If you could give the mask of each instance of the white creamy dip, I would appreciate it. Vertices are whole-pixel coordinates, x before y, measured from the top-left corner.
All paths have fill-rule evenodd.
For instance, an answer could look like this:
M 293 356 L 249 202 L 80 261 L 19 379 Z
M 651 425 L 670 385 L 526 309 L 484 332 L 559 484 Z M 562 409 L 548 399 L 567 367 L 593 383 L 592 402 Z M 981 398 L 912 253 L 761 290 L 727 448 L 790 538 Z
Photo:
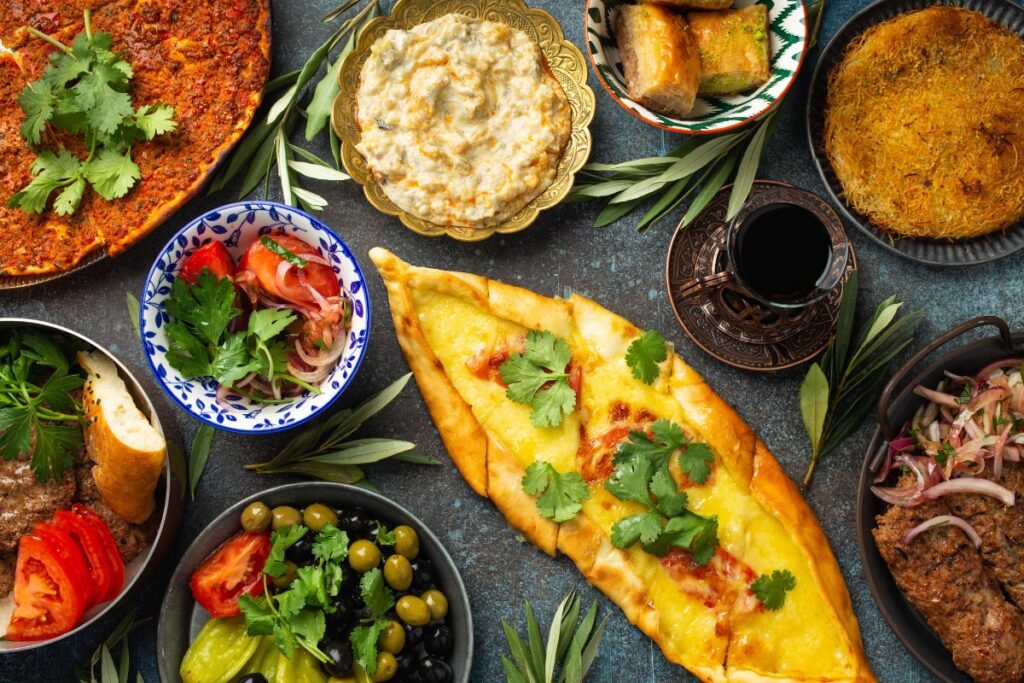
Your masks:
M 404 211 L 436 224 L 448 226 L 484 227 L 501 224 L 551 185 L 571 130 L 570 106 L 563 90 L 545 66 L 540 49 L 526 34 L 503 23 L 475 19 L 459 14 L 449 14 L 406 31 L 391 30 L 375 42 L 363 67 L 357 97 L 357 120 L 362 135 L 357 147 L 388 197 Z

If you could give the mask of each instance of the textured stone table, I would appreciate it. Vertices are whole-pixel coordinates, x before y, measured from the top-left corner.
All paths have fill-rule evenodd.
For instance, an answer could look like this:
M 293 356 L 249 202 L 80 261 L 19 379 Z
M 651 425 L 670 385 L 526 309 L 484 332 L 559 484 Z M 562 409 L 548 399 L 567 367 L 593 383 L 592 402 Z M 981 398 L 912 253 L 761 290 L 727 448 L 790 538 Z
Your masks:
M 665 254 L 677 214 L 642 236 L 633 230 L 634 217 L 602 230 L 590 227 L 599 206 L 575 204 L 548 211 L 528 231 L 475 244 L 419 237 L 371 208 L 358 188 L 326 184 L 316 189 L 331 201 L 323 217 L 370 267 L 365 255 L 372 246 L 383 244 L 413 263 L 478 272 L 554 296 L 577 291 L 626 316 L 642 328 L 661 329 L 683 357 L 757 430 L 792 478 L 801 478 L 809 451 L 799 415 L 798 394 L 803 368 L 765 377 L 733 369 L 711 359 L 690 343 L 677 325 L 667 301 L 663 276 Z M 476 647 L 472 680 L 487 683 L 503 681 L 498 655 L 506 649 L 499 624 L 503 618 L 522 628 L 522 602 L 528 598 L 546 621 L 569 589 L 613 614 L 589 681 L 605 683 L 688 681 L 696 679 L 666 661 L 656 647 L 583 580 L 567 558 L 552 559 L 519 541 L 493 506 L 471 492 L 450 463 L 416 389 L 410 386 L 393 407 L 365 428 L 365 435 L 387 435 L 416 441 L 421 451 L 441 458 L 442 468 L 387 464 L 368 467 L 370 478 L 389 496 L 417 514 L 440 536 L 462 571 L 474 609 Z M 138 599 L 73 641 L 27 654 L 0 656 L 0 681 L 73 681 L 71 661 L 85 659 L 131 606 L 151 620 L 132 638 L 132 654 L 147 682 L 156 682 L 156 622 L 169 573 L 188 544 L 215 515 L 240 497 L 288 479 L 246 473 L 241 465 L 272 456 L 281 438 L 258 438 L 219 433 L 195 502 L 189 504 L 177 542 L 165 566 Z M 0 294 L 0 313 L 58 322 L 98 340 L 140 373 L 148 372 L 125 310 L 125 290 L 138 293 L 156 252 L 186 221 L 206 210 L 236 198 L 231 189 L 197 198 L 124 256 L 65 279 L 25 291 Z M 963 319 L 982 314 L 1004 315 L 1016 330 L 1024 326 L 1021 277 L 1024 254 L 969 269 L 934 269 L 902 260 L 870 242 L 850 226 L 861 266 L 861 315 L 892 293 L 928 313 L 919 337 L 925 340 Z M 825 529 L 847 579 L 872 666 L 882 681 L 932 681 L 895 638 L 879 614 L 863 582 L 855 541 L 853 503 L 858 468 L 873 425 L 867 424 L 821 464 L 808 498 Z M 807 83 L 816 58 L 811 54 L 786 104 L 758 176 L 786 180 L 824 195 L 810 159 L 803 120 Z M 593 160 L 608 162 L 660 153 L 679 141 L 634 119 L 610 99 L 591 74 L 598 109 L 593 125 Z M 317 19 L 335 3 L 330 0 L 274 0 L 274 74 L 296 68 L 331 30 Z M 354 403 L 406 371 L 387 312 L 384 290 L 372 269 L 368 274 L 375 313 L 368 357 L 343 405 Z M 582 47 L 584 0 L 533 0 L 559 18 L 567 36 Z M 829 0 L 822 36 L 824 42 L 864 3 L 854 0 Z M 198 424 L 175 408 L 176 428 L 187 445 Z

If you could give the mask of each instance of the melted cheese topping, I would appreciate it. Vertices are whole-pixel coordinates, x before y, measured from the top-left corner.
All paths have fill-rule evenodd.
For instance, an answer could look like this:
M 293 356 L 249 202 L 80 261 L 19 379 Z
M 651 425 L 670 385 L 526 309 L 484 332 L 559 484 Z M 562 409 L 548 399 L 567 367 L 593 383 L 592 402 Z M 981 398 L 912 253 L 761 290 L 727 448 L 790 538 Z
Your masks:
M 821 598 L 807 558 L 783 526 L 738 485 L 717 454 L 711 475 L 703 486 L 688 482 L 672 462 L 673 475 L 685 484 L 692 511 L 705 516 L 717 516 L 720 551 L 705 568 L 694 565 L 688 553 L 673 551 L 665 559 L 649 555 L 638 544 L 625 550 L 625 560 L 646 587 L 648 600 L 659 613 L 658 630 L 667 649 L 680 655 L 688 666 L 759 672 L 771 675 L 810 675 L 822 681 L 847 679 L 853 673 L 846 637 L 830 610 L 822 609 Z M 649 412 L 649 418 L 669 418 L 700 442 L 699 430 L 687 421 L 681 405 L 665 390 L 664 376 L 649 386 L 634 379 L 621 353 L 597 353 L 595 345 L 612 343 L 588 327 L 586 340 L 575 327 L 566 339 L 583 371 L 579 410 L 554 429 L 536 429 L 529 421 L 530 407 L 509 401 L 500 383 L 470 371 L 472 359 L 526 333 L 525 328 L 493 315 L 457 297 L 413 289 L 414 306 L 426 338 L 458 390 L 483 426 L 526 466 L 538 458 L 552 462 L 559 471 L 579 470 L 580 424 L 588 437 L 608 433 L 620 423 L 618 404 Z M 617 500 L 599 480 L 590 481 L 590 497 L 581 510 L 609 539 L 613 525 L 622 518 L 646 510 L 639 503 Z M 787 568 L 797 580 L 779 611 L 765 611 L 748 586 L 754 577 Z
M 357 121 L 362 135 L 357 147 L 389 198 L 404 211 L 439 225 L 481 227 L 500 224 L 549 187 L 555 178 L 558 162 L 570 134 L 570 109 L 565 93 L 546 67 L 539 47 L 524 33 L 505 24 L 449 14 L 406 31 L 391 30 L 375 42 L 363 67 L 357 97 Z

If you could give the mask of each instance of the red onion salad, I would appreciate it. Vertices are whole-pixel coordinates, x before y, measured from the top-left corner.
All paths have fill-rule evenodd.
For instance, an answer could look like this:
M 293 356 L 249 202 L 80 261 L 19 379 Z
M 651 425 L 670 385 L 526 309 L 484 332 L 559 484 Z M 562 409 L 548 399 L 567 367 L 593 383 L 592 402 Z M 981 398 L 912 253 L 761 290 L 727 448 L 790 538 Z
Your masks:
M 1009 506 L 1015 505 L 1015 492 L 999 484 L 1005 462 L 1020 462 L 1024 456 L 1024 382 L 1021 358 L 1008 358 L 989 364 L 972 377 L 945 372 L 945 377 L 935 389 L 916 386 L 913 393 L 926 399 L 898 437 L 889 443 L 885 461 L 875 477 L 871 491 L 888 504 L 909 507 L 952 493 L 970 493 L 990 496 Z M 903 542 L 907 543 L 927 529 L 941 525 L 952 525 L 962 529 L 976 546 L 980 544 L 980 537 L 967 521 L 951 515 L 940 515 L 927 520 L 904 535 Z M 896 467 L 914 473 L 915 480 L 913 486 L 895 487 L 879 486 Z

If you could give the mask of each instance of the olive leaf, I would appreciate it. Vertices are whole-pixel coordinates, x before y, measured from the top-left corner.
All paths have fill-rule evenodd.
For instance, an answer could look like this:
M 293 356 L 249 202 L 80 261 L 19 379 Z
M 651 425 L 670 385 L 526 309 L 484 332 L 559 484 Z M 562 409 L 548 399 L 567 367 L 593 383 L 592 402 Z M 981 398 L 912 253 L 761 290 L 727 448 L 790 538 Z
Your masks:
M 192 499 L 195 500 L 195 494 L 198 483 L 206 467 L 211 450 L 213 439 L 215 435 L 215 430 L 211 425 L 201 424 L 198 429 L 193 440 L 188 461 L 188 470 L 189 488 Z
M 126 683 L 129 679 L 131 662 L 127 637 L 144 621 L 135 621 L 136 611 L 128 613 L 93 653 L 88 662 L 76 663 L 74 666 L 78 683 Z M 120 655 L 117 662 L 114 661 L 112 651 L 120 649 Z M 141 673 L 136 673 L 136 683 L 144 683 Z M 97 667 L 99 667 L 99 676 L 97 676 Z
M 429 456 L 414 453 L 415 444 L 405 441 L 383 438 L 348 439 L 354 432 L 393 401 L 402 391 L 411 377 L 411 373 L 407 373 L 353 409 L 341 409 L 301 430 L 269 461 L 245 465 L 246 469 L 264 473 L 287 473 L 303 475 L 334 482 L 369 485 L 360 466 L 379 462 L 387 459 L 418 464 L 439 465 L 439 461 Z
M 310 153 L 304 154 L 289 140 L 300 118 L 306 117 L 305 138 L 310 142 L 326 128 L 337 89 L 337 75 L 345 56 L 354 46 L 354 36 L 367 22 L 379 13 L 378 0 L 371 0 L 355 14 L 341 23 L 328 39 L 313 51 L 301 69 L 285 74 L 270 81 L 265 88 L 265 94 L 287 88 L 270 106 L 263 118 L 250 128 L 224 169 L 211 184 L 210 192 L 220 190 L 245 170 L 239 194 L 240 199 L 252 192 L 263 181 L 265 195 L 269 193 L 270 172 L 276 165 L 283 201 L 288 204 L 296 203 L 308 211 L 321 211 L 329 203 L 322 196 L 302 186 L 300 176 L 318 180 L 337 181 L 347 180 L 348 176 L 341 172 L 339 144 L 332 130 L 329 135 L 335 166 L 327 164 Z M 347 0 L 325 17 L 323 21 L 333 21 L 358 4 L 361 0 Z M 302 103 L 314 78 L 326 63 L 325 75 L 316 81 L 309 104 L 303 110 Z M 329 59 L 331 53 L 347 35 L 350 39 L 331 63 Z M 296 161 L 295 154 L 305 158 L 306 162 Z
M 501 660 L 507 683 L 582 683 L 594 660 L 608 620 L 608 615 L 595 627 L 597 612 L 597 601 L 593 602 L 583 619 L 579 620 L 581 609 L 581 600 L 572 592 L 559 604 L 548 630 L 546 643 L 542 638 L 540 627 L 532 606 L 526 601 L 527 642 L 503 619 L 502 626 L 509 649 L 510 656 L 502 655 Z
M 898 317 L 903 304 L 894 296 L 883 300 L 863 327 L 851 354 L 849 350 L 853 332 L 858 286 L 857 270 L 853 270 L 845 284 L 837 325 L 837 331 L 821 360 L 810 367 L 800 389 L 800 404 L 802 417 L 811 445 L 811 460 L 802 485 L 809 486 L 814 471 L 821 457 L 832 451 L 856 430 L 875 406 L 891 362 L 913 342 L 915 328 L 924 315 L 920 310 Z

